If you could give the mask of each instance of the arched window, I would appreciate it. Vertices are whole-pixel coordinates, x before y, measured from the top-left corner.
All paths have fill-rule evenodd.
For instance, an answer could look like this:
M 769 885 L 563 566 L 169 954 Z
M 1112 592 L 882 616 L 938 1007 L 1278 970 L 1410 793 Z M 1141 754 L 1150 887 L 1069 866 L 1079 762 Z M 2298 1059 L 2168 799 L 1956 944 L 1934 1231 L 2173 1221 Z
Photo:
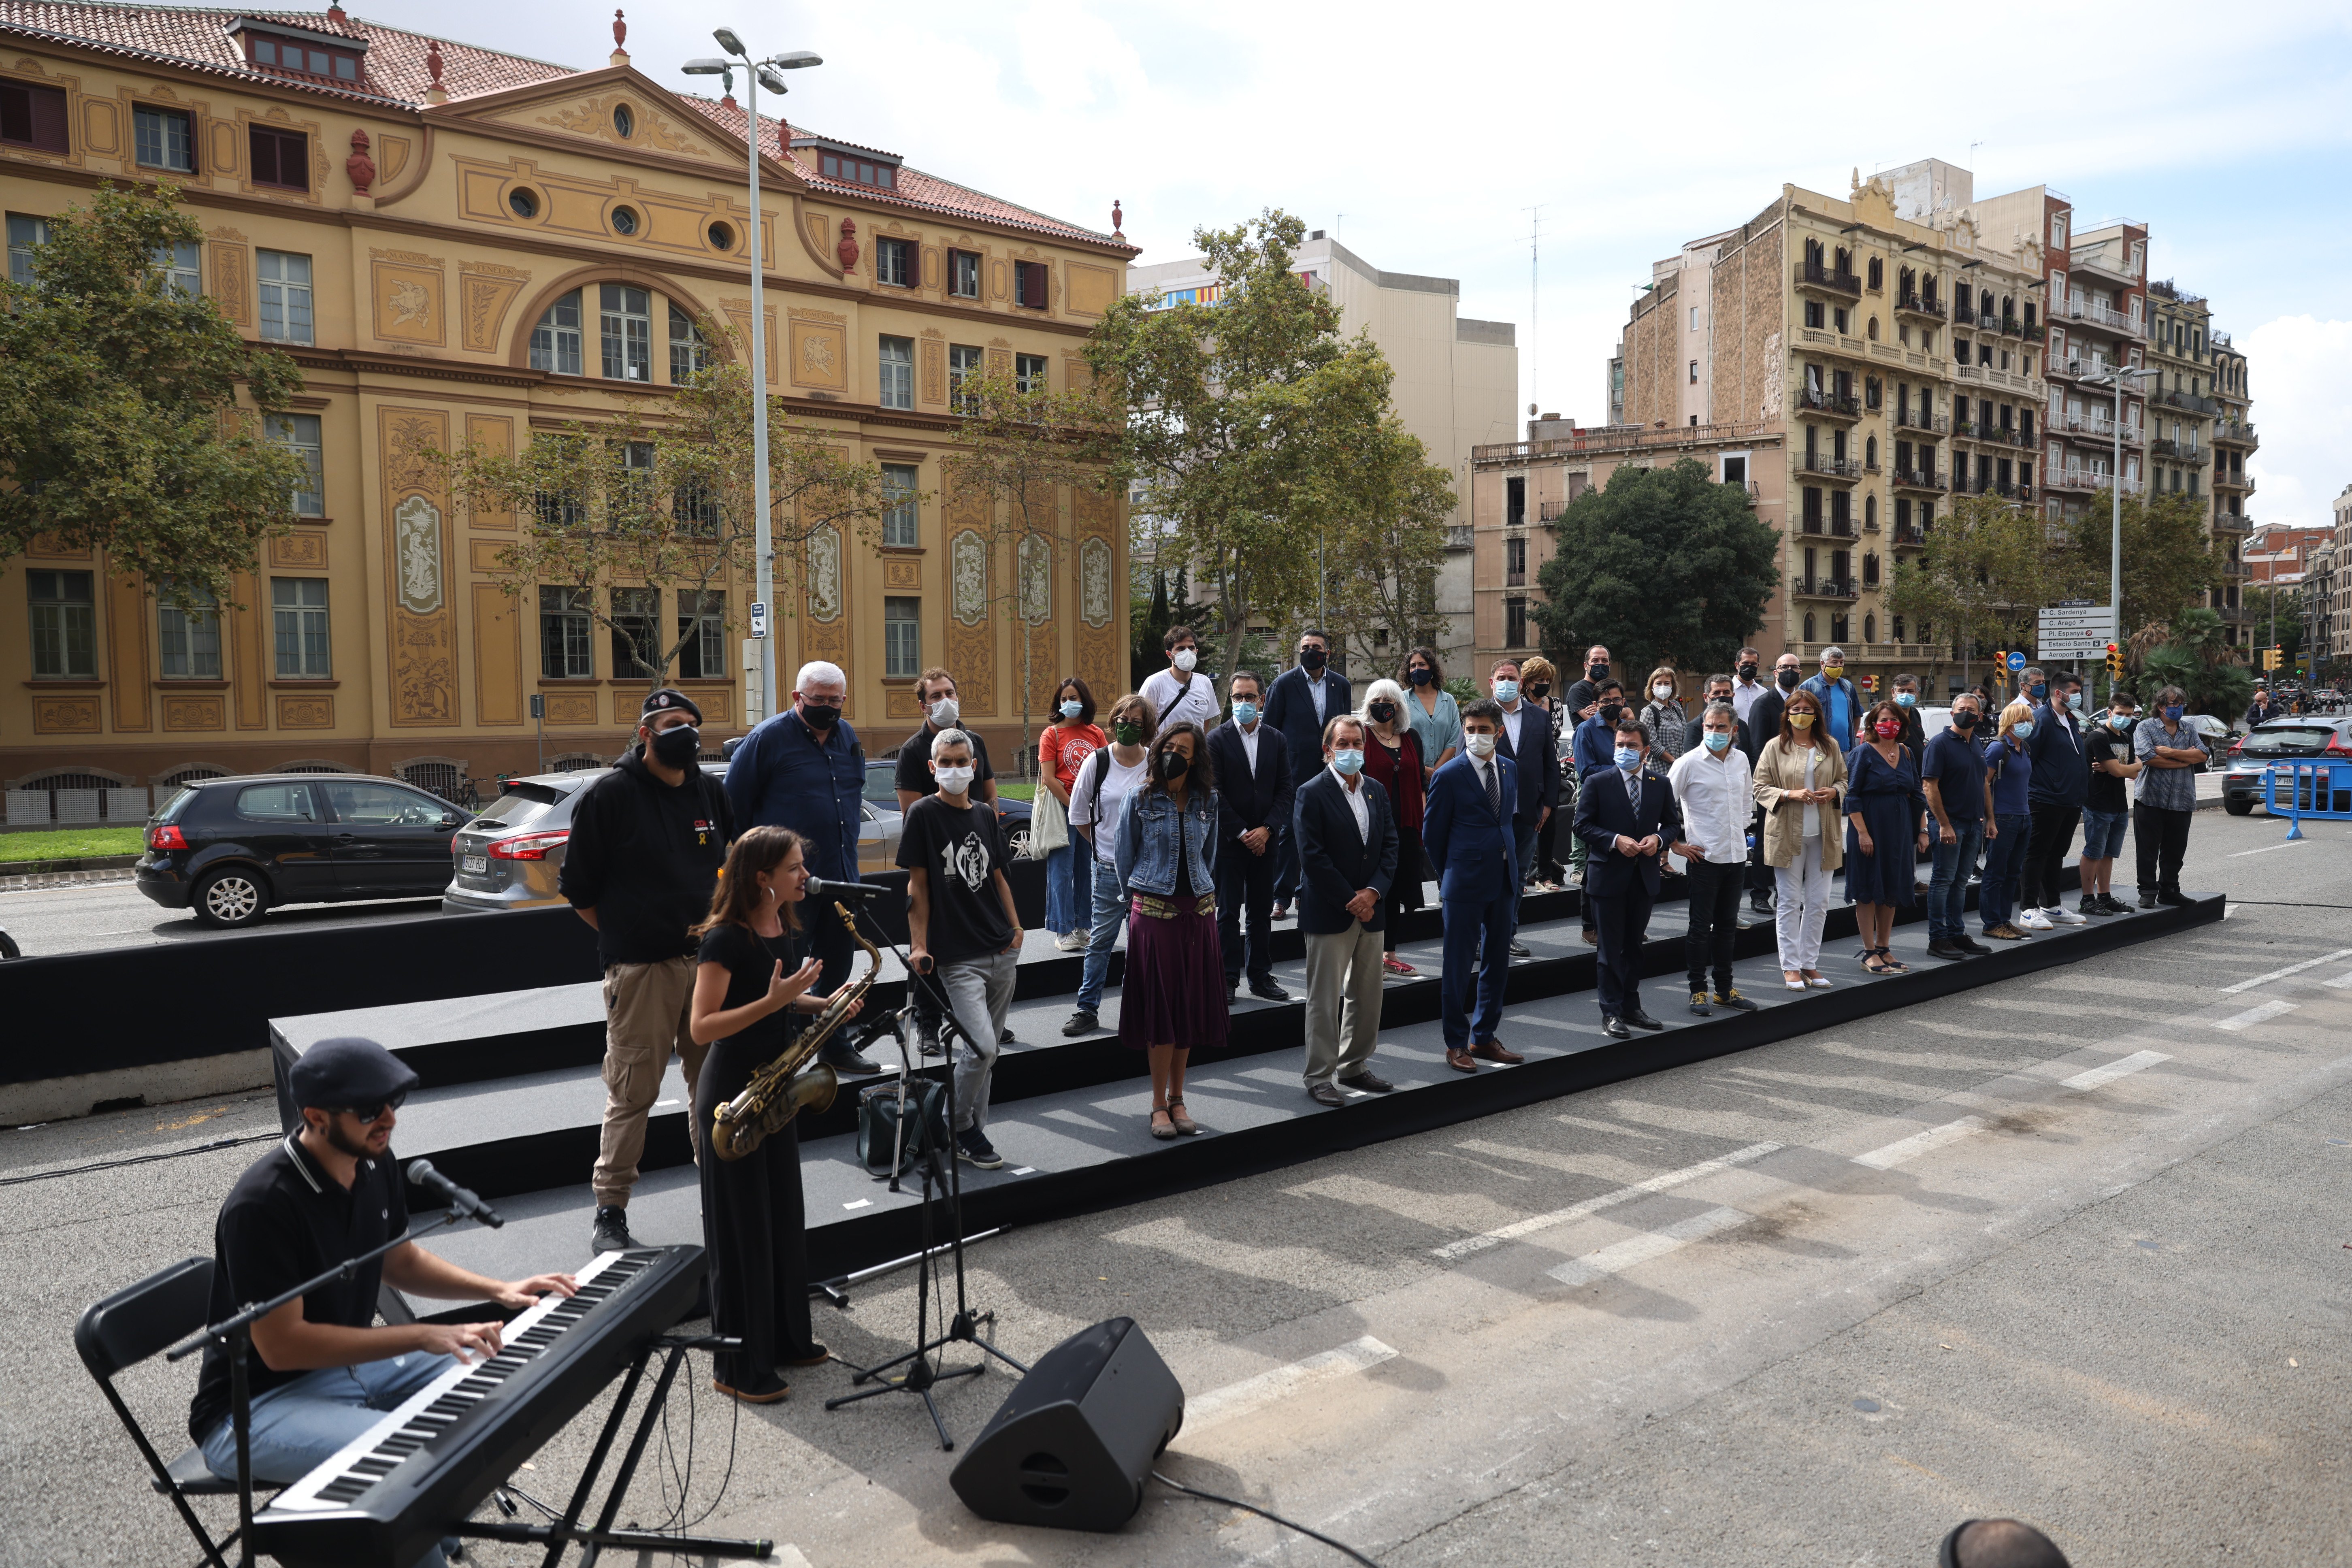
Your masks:
M 1807 238 L 1804 243 L 1805 261 L 1810 268 L 1818 269 L 1822 266 L 1824 258 L 1824 247 L 1819 239 Z
M 1864 381 L 1864 399 L 1866 406 L 1872 409 L 1880 408 L 1882 402 L 1882 385 L 1877 376 L 1865 376 Z M 1874 317 L 1870 324 L 1874 338 L 1876 332 L 1876 322 Z
M 1878 438 L 1873 435 L 1866 437 L 1864 460 L 1866 468 L 1876 469 L 1879 460 Z M 1867 498 L 1866 513 L 1874 521 L 1876 497 Z
M 581 295 L 577 290 L 558 298 L 548 308 L 532 331 L 530 353 L 530 367 L 560 374 L 583 375 L 583 332 Z
M 1874 531 L 1878 525 L 1878 498 L 1874 495 L 1865 496 L 1864 506 L 1864 518 L 1865 529 Z M 1874 467 L 1876 461 L 1875 438 L 1872 437 L 1870 444 L 1871 450 L 1868 462 Z
M 1874 587 L 1880 582 L 1880 559 L 1874 551 L 1864 555 L 1864 584 Z M 1866 637 L 1865 640 L 1875 640 L 1874 637 Z
M 1874 315 L 1867 320 L 1866 333 L 1868 339 L 1874 342 L 1878 341 L 1880 334 L 1879 322 L 1877 318 Z
M 1868 279 L 1868 287 L 1874 291 L 1882 289 L 1884 285 L 1884 259 L 1874 256 L 1867 264 Z
M 1804 614 L 1802 624 L 1802 641 L 1808 645 L 1816 641 L 1816 621 L 1814 612 L 1808 611 Z
M 1906 640 L 1905 632 L 1905 617 L 1897 614 L 1892 620 L 1892 640 L 1899 645 Z
M 1874 614 L 1866 614 L 1864 622 L 1864 643 L 1876 643 L 1876 625 Z

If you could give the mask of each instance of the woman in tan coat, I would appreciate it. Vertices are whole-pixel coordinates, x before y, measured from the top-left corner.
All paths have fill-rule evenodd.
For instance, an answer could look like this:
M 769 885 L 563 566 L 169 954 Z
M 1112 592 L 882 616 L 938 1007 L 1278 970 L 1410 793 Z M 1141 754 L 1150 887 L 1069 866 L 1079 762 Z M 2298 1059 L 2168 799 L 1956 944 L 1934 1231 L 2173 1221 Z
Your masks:
M 1832 872 L 1843 863 L 1843 797 L 1847 778 L 1844 759 L 1825 729 L 1821 702 L 1809 691 L 1799 689 L 1789 696 L 1778 734 L 1763 745 L 1754 770 L 1754 795 L 1766 813 L 1763 860 L 1774 868 L 1777 884 L 1776 917 L 1779 953 L 1787 989 L 1798 991 L 1832 985 L 1818 967 Z

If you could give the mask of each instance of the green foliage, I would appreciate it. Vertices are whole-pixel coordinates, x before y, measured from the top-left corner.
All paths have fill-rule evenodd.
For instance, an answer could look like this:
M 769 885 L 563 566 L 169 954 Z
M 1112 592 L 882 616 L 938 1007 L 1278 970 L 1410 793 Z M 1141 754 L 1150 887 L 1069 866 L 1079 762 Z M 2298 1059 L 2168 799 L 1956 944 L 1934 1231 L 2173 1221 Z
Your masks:
M 1368 670 L 1394 658 L 1377 642 L 1380 631 L 1390 632 L 1390 649 L 1442 643 L 1450 622 L 1436 610 L 1436 578 L 1444 555 L 1446 526 L 1457 505 L 1451 471 L 1428 461 L 1424 445 L 1391 416 L 1360 445 L 1347 484 L 1344 520 L 1329 531 L 1319 564 L 1326 587 L 1322 614 L 1336 647 Z
M 2167 491 L 2157 495 L 2126 494 L 2122 502 L 2123 597 L 2121 628 L 2145 628 L 2169 623 L 2181 612 L 2197 605 L 2201 594 L 2223 585 L 2227 552 L 2206 534 L 2204 498 Z M 2085 511 L 2070 520 L 2057 565 L 2063 585 L 2072 595 L 2101 604 L 2109 603 L 2113 539 L 2112 491 L 2101 490 Z
M 1444 684 L 1444 689 L 1456 699 L 1457 705 L 1465 705 L 1486 695 L 1474 679 L 1464 676 L 1449 678 Z
M 2228 640 L 2229 629 L 2213 609 L 2196 607 L 2184 610 L 2172 620 L 2168 639 L 2145 654 L 2137 688 L 2144 700 L 2151 700 L 2165 685 L 2179 686 L 2189 695 L 2190 710 L 2234 721 L 2252 700 L 2253 678 Z
M 110 573 L 144 577 L 155 592 L 184 605 L 231 597 L 232 574 L 254 569 L 261 542 L 286 525 L 290 498 L 307 478 L 299 457 L 263 438 L 262 416 L 285 409 L 302 384 L 292 360 L 276 351 L 249 348 L 211 300 L 168 287 L 154 259 L 203 237 L 172 189 L 100 185 L 88 205 L 51 220 L 51 239 L 34 253 L 32 284 L 0 283 L 0 559 L 21 553 L 37 534 L 67 546 L 104 549 Z
M 1961 654 L 1965 680 L 1968 656 L 1977 647 L 2015 647 L 2029 644 L 2036 630 L 2039 608 L 2065 596 L 2063 580 L 2050 549 L 2042 520 L 1996 496 L 1971 496 L 1959 500 L 1948 516 L 1937 519 L 1925 532 L 1925 546 L 1915 558 L 1897 558 L 1887 594 L 1887 609 L 1935 632 L 1937 641 L 1948 637 Z
M 1619 466 L 1605 488 L 1586 490 L 1555 522 L 1556 552 L 1538 574 L 1543 600 L 1531 607 L 1548 649 L 1606 643 L 1628 669 L 1667 661 L 1683 669 L 1723 669 L 1759 627 L 1778 583 L 1778 535 L 1753 517 L 1740 486 L 1717 483 L 1706 464 L 1686 458 L 1661 469 Z
M 2248 586 L 2242 592 L 2242 601 L 2248 611 L 2253 639 L 2258 647 L 2276 645 L 2284 651 L 2284 667 L 2291 669 L 2299 664 L 2306 640 L 2305 584 L 2288 586 Z

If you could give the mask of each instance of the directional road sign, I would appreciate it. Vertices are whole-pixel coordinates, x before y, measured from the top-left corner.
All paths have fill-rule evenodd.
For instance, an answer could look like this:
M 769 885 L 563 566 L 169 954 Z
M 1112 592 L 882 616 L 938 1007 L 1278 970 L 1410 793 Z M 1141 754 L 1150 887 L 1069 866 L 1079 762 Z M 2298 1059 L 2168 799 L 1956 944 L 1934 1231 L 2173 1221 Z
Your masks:
M 2027 657 L 2021 651 L 2014 651 L 2009 654 L 2007 660 L 2007 667 L 2011 672 L 2021 671 L 2025 668 L 2028 662 Z

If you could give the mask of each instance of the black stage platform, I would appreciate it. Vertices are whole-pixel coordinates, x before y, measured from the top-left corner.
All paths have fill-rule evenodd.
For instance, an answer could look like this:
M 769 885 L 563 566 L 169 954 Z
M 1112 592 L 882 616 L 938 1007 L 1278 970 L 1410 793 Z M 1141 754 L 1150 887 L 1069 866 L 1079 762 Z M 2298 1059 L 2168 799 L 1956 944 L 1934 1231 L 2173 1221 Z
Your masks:
M 2053 931 L 1960 963 L 1927 957 L 1924 921 L 1898 926 L 1893 945 L 1911 973 L 1871 977 L 1854 961 L 1853 909 L 1832 907 L 1822 961 L 1833 988 L 1790 994 L 1780 984 L 1769 920 L 1749 916 L 1739 942 L 1739 986 L 1761 1009 L 1700 1019 L 1685 1011 L 1681 906 L 1661 906 L 1644 957 L 1646 1006 L 1669 1027 L 1623 1042 L 1603 1036 L 1593 992 L 1593 951 L 1579 942 L 1572 905 L 1521 933 L 1536 957 L 1514 962 L 1502 1038 L 1528 1062 L 1465 1076 L 1445 1068 L 1438 1023 L 1435 942 L 1406 942 L 1400 951 L 1423 974 L 1389 982 L 1377 1068 L 1398 1089 L 1327 1110 L 1306 1098 L 1301 1081 L 1302 1005 L 1240 998 L 1228 1050 L 1194 1055 L 1187 1101 L 1203 1133 L 1166 1142 L 1149 1137 L 1142 1058 L 1116 1042 L 1117 990 L 1107 994 L 1102 1034 L 1065 1041 L 1076 963 L 1050 947 L 1024 955 L 1013 1045 L 1000 1058 L 988 1128 L 1007 1165 L 993 1173 L 963 1166 L 967 1231 L 1032 1223 L 1208 1184 L 1721 1055 L 2079 960 L 2223 917 L 2219 895 Z M 509 1224 L 496 1234 L 466 1225 L 436 1235 L 432 1248 L 485 1272 L 509 1277 L 575 1265 L 586 1257 L 593 1205 L 586 1184 L 604 1096 L 593 1058 L 522 1075 L 428 1083 L 404 1107 L 396 1147 L 404 1158 L 420 1155 L 499 1202 Z M 910 1252 L 917 1246 L 915 1200 L 863 1173 L 843 1110 L 854 1094 L 846 1086 L 835 1115 L 803 1130 L 803 1153 L 813 1270 L 819 1279 Z M 646 1243 L 699 1241 L 698 1191 L 686 1155 L 682 1078 L 670 1077 L 630 1213 L 633 1232 Z M 326 1033 L 306 1018 L 278 1026 L 289 1050 Z M 1277 963 L 1277 977 L 1297 997 L 1305 989 L 1297 962 Z M 450 1032 L 417 1019 L 413 1051 Z

